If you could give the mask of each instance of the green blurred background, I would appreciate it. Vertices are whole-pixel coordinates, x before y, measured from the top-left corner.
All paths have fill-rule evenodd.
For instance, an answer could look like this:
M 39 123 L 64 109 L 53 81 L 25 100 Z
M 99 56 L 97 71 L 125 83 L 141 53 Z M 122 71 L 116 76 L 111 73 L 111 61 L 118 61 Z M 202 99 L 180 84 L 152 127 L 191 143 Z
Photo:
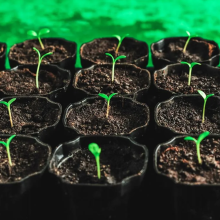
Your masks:
M 129 33 L 131 37 L 141 40 L 146 41 L 148 45 L 165 37 L 176 36 L 187 36 L 185 31 L 187 30 L 193 34 L 197 34 L 203 38 L 215 40 L 220 45 L 220 39 L 218 26 L 220 23 L 220 17 L 218 12 L 220 9 L 220 1 L 204 0 L 188 0 L 155 0 L 151 1 L 141 0 L 137 1 L 133 0 L 122 0 L 118 1 L 108 0 L 103 1 L 99 0 L 94 1 L 88 0 L 32 0 L 30 3 L 25 0 L 0 0 L 0 14 L 1 42 L 7 42 L 8 48 L 16 43 L 18 43 L 31 38 L 26 35 L 27 30 L 33 29 L 37 31 L 43 27 L 47 27 L 52 30 L 46 37 L 62 37 L 76 42 L 79 48 L 82 43 L 90 41 L 95 38 L 112 36 L 114 34 L 122 35 Z M 76 67 L 81 67 L 80 62 L 78 55 Z M 151 60 L 148 66 L 152 66 Z M 9 68 L 8 60 L 6 67 Z

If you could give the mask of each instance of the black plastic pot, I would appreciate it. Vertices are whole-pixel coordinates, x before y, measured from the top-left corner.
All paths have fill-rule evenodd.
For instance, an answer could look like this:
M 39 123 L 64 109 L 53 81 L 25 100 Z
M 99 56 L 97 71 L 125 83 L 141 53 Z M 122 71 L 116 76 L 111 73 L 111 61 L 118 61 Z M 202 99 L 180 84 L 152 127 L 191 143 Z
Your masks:
M 61 117 L 62 109 L 61 105 L 58 103 L 53 102 L 47 98 L 43 97 L 35 96 L 20 96 L 15 98 L 17 99 L 11 104 L 11 109 L 12 119 L 13 121 L 13 108 L 16 104 L 16 102 L 27 103 L 26 105 L 28 105 L 28 101 L 32 101 L 36 100 L 37 101 L 39 100 L 45 102 L 45 109 L 38 115 L 32 115 L 34 114 L 29 112 L 31 120 L 35 122 L 37 122 L 38 118 L 44 118 L 44 116 L 48 111 L 52 109 L 56 109 L 57 111 L 55 123 L 45 127 L 40 127 L 37 131 L 29 133 L 25 133 L 25 128 L 21 128 L 23 129 L 20 134 L 23 134 L 30 135 L 37 138 L 43 142 L 53 145 L 54 143 L 58 141 L 59 136 L 55 135 L 57 131 L 56 132 L 56 128 L 59 122 Z M 7 98 L 2 98 L 0 101 L 6 101 L 6 102 L 15 97 L 5 97 Z M 20 111 L 19 115 L 23 115 L 21 113 L 26 111 L 24 107 L 23 109 L 20 109 Z M 17 131 L 12 130 L 11 134 L 12 133 L 15 133 L 19 134 L 19 132 Z M 8 122 L 8 126 L 10 126 L 10 122 Z M 2 130 L 0 130 L 0 134 L 2 134 Z M 5 108 L 5 111 L 7 111 L 7 108 Z
M 57 181 L 59 181 L 62 187 L 64 194 L 64 201 L 62 202 L 63 210 L 62 215 L 66 214 L 65 219 L 73 219 L 82 220 L 90 218 L 99 220 L 108 219 L 126 219 L 129 197 L 130 193 L 141 184 L 141 182 L 146 171 L 148 159 L 148 150 L 144 145 L 140 145 L 134 142 L 129 137 L 107 136 L 83 136 L 71 141 L 60 145 L 55 151 L 49 166 L 49 172 L 56 176 Z M 107 144 L 106 149 L 109 150 L 108 145 L 110 147 L 116 144 L 122 147 L 127 147 L 129 146 L 136 152 L 134 157 L 139 158 L 140 154 L 143 159 L 143 165 L 138 173 L 128 176 L 118 183 L 107 185 L 109 184 L 79 183 L 74 184 L 67 181 L 55 173 L 55 171 L 60 164 L 64 162 L 67 157 L 81 149 L 88 149 L 88 144 L 93 142 L 97 143 L 101 147 Z
M 213 41 L 204 39 L 199 37 L 193 38 L 189 41 L 189 43 L 187 47 L 187 52 L 188 50 L 189 54 L 201 55 L 205 58 L 201 58 L 201 60 L 187 60 L 187 58 L 183 56 L 182 50 L 177 56 L 175 55 L 174 54 L 172 58 L 168 58 L 164 57 L 162 58 L 157 55 L 166 50 L 168 55 L 172 55 L 172 51 L 168 50 L 168 46 L 171 42 L 174 46 L 178 42 L 180 42 L 180 48 L 183 48 L 188 38 L 186 37 L 172 37 L 170 38 L 165 38 L 155 43 L 151 43 L 151 49 L 153 64 L 155 68 L 155 69 L 159 69 L 171 64 L 175 63 L 179 63 L 182 61 L 198 62 L 201 63 L 208 64 L 212 66 L 217 66 L 219 63 L 219 48 L 217 43 Z M 200 46 L 201 42 L 204 42 L 204 47 Z
M 140 143 L 143 143 L 145 138 L 147 138 L 145 136 L 149 122 L 150 118 L 150 112 L 148 107 L 146 104 L 138 102 L 130 98 L 118 97 L 113 97 L 111 100 L 111 106 L 115 105 L 114 104 L 122 106 L 122 108 L 131 108 L 133 104 L 137 105 L 142 107 L 146 113 L 146 118 L 142 120 L 146 120 L 143 125 L 134 129 L 127 133 L 116 134 L 119 135 L 128 136 Z M 69 127 L 67 124 L 67 116 L 68 116 L 71 109 L 81 106 L 88 106 L 93 103 L 97 100 L 103 100 L 103 108 L 104 106 L 105 101 L 103 98 L 99 97 L 90 97 L 92 98 L 87 98 L 79 102 L 78 102 L 71 104 L 65 109 L 62 121 L 63 123 L 64 128 L 66 132 L 67 138 L 70 139 L 80 135 L 86 135 L 84 134 L 83 134 L 77 129 L 73 127 Z M 101 111 L 105 111 L 107 110 L 101 109 L 99 110 Z M 134 114 L 133 111 L 132 114 Z M 108 134 L 111 135 L 113 134 Z
M 76 59 L 76 52 L 77 46 L 75 42 L 68 41 L 62 38 L 41 38 L 42 42 L 45 43 L 45 41 L 57 42 L 55 41 L 57 41 L 65 47 L 67 51 L 69 51 L 71 55 L 68 58 L 60 60 L 59 62 L 53 63 L 47 63 L 57 65 L 62 68 L 64 69 L 68 69 L 69 70 L 74 71 Z M 11 47 L 9 53 L 9 61 L 11 68 L 15 67 L 19 65 L 28 64 L 38 64 L 36 63 L 25 63 L 11 58 L 11 54 L 12 54 L 16 47 L 21 48 L 22 48 L 25 43 L 30 42 L 37 42 L 37 44 L 39 44 L 38 39 L 33 39 L 35 40 L 27 40 L 21 43 L 16 44 Z M 44 60 L 41 62 L 44 63 Z
M 162 152 L 169 147 L 170 143 L 171 144 L 178 147 L 178 143 L 183 140 L 184 136 L 178 136 L 165 143 L 161 144 L 156 148 L 154 156 L 154 167 L 157 174 L 158 182 L 160 182 L 160 185 L 164 187 L 164 192 L 169 190 L 171 194 L 170 195 L 172 199 L 172 206 L 169 206 L 170 212 L 175 209 L 176 220 L 208 220 L 210 219 L 215 220 L 219 220 L 220 212 L 220 184 L 212 184 L 208 185 L 208 184 L 189 183 L 185 183 L 177 182 L 173 179 L 161 172 L 158 168 L 158 158 L 161 153 Z M 220 138 L 220 135 L 211 135 L 206 138 Z M 193 137 L 198 138 L 198 135 Z M 158 198 L 159 200 L 164 198 Z
M 114 88 L 118 88 L 118 84 L 113 83 L 114 86 L 112 89 L 111 82 L 102 81 L 105 76 L 104 80 L 106 80 L 107 79 L 105 75 L 101 75 L 99 76 L 97 72 L 97 75 L 101 78 L 97 78 L 101 81 L 99 82 L 92 82 L 95 80 L 91 79 L 89 85 L 90 87 L 97 88 L 98 86 L 98 90 L 95 94 L 95 92 L 91 92 L 81 87 L 79 87 L 78 83 L 80 76 L 81 78 L 83 73 L 84 77 L 89 79 L 89 75 L 97 69 L 101 68 L 106 69 L 111 72 L 112 68 L 112 65 L 106 64 L 102 64 L 104 65 L 94 65 L 88 68 L 79 70 L 75 75 L 74 77 L 72 86 L 73 86 L 75 92 L 75 96 L 79 99 L 83 99 L 87 97 L 95 96 L 99 93 L 103 93 L 108 94 L 112 92 L 113 90 L 116 94 L 117 93 L 119 92 Z M 146 101 L 146 95 L 151 83 L 151 76 L 149 71 L 145 69 L 141 69 L 141 68 L 131 64 L 116 64 L 115 67 L 115 71 L 118 69 L 125 69 L 129 71 L 128 75 L 132 76 L 131 77 L 131 78 L 136 77 L 134 78 L 138 77 L 133 75 L 135 71 L 139 77 L 142 78 L 142 81 L 145 81 L 147 85 L 146 87 L 140 89 L 135 92 L 126 94 L 120 93 L 119 94 L 123 96 L 132 98 L 137 101 L 144 102 Z M 111 74 L 109 77 L 110 77 L 111 80 Z M 130 82 L 126 82 L 124 83 L 128 83 Z M 102 72 L 101 70 L 100 73 Z
M 33 213 L 40 210 L 33 209 L 33 202 L 37 203 L 35 200 L 39 200 L 38 205 L 40 204 L 41 197 L 33 197 L 32 191 L 36 191 L 35 187 L 41 182 L 41 178 L 47 167 L 51 154 L 51 148 L 47 145 L 41 142 L 36 138 L 30 136 L 24 135 L 16 135 L 15 140 L 23 140 L 27 141 L 31 143 L 36 143 L 42 146 L 42 148 L 47 148 L 48 152 L 47 161 L 41 170 L 35 172 L 27 175 L 19 181 L 3 183 L 0 183 L 0 210 L 1 216 L 6 218 L 10 220 L 16 220 L 14 219 L 23 220 L 28 220 L 33 219 Z M 0 134 L 0 139 L 4 138 L 8 138 L 12 135 L 4 135 Z M 13 146 L 11 143 L 11 151 Z M 43 196 L 43 194 L 40 195 Z M 13 144 L 13 139 L 12 142 Z
M 92 41 L 82 44 L 80 48 L 80 52 L 81 64 L 83 68 L 85 68 L 89 67 L 94 64 L 112 64 L 112 58 L 104 54 L 108 52 L 113 55 L 118 44 L 118 39 L 115 37 L 110 37 L 108 38 L 101 38 L 95 39 Z M 127 59 L 122 59 L 119 61 L 117 61 L 117 63 L 130 64 L 134 64 L 137 66 L 144 68 L 147 67 L 149 54 L 148 47 L 147 43 L 131 38 L 126 37 L 122 42 L 122 43 L 119 49 L 119 53 L 123 53 L 122 55 L 128 56 L 130 51 L 136 50 L 137 48 L 141 49 L 145 51 L 142 55 L 131 61 L 127 61 Z M 96 47 L 100 49 L 100 50 L 97 55 L 101 58 L 98 61 L 94 60 L 93 55 L 94 57 L 95 53 L 90 51 L 88 46 L 89 46 L 93 44 L 95 48 Z M 85 51 L 88 49 L 90 54 L 89 56 L 85 55 Z M 105 43 L 109 44 L 108 48 L 105 47 Z
M 174 95 L 185 94 L 198 94 L 197 89 L 201 90 L 207 94 L 215 93 L 213 94 L 218 95 L 220 94 L 220 88 L 217 87 L 217 88 L 211 85 L 203 88 L 202 87 L 201 89 L 199 84 L 195 84 L 193 83 L 193 79 L 194 77 L 198 78 L 204 75 L 208 75 L 212 80 L 219 81 L 220 69 L 215 67 L 210 66 L 205 64 L 200 65 L 196 65 L 193 67 L 192 74 L 191 84 L 192 85 L 188 86 L 188 75 L 189 69 L 188 65 L 184 64 L 172 64 L 162 68 L 164 69 L 157 70 L 154 72 L 153 81 L 153 85 L 156 95 L 157 102 L 160 102 L 166 100 L 170 98 Z M 183 81 L 184 79 L 185 87 L 185 93 L 177 91 L 176 91 L 174 87 L 171 91 L 167 88 L 162 88 L 159 84 L 158 86 L 157 81 L 156 81 L 159 76 L 164 76 L 164 81 L 166 81 L 167 76 L 174 73 L 179 76 L 179 81 Z M 187 73 L 187 76 L 184 75 L 184 73 Z M 174 80 L 173 85 L 175 82 Z M 195 81 L 198 82 L 198 80 Z M 178 83 L 177 80 L 176 83 Z
M 0 42 L 0 45 L 2 45 L 3 51 L 0 56 L 0 70 L 4 70 L 5 68 L 6 57 L 7 47 L 6 43 L 4 43 Z
M 66 93 L 66 92 L 71 80 L 71 75 L 70 71 L 63 69 L 59 68 L 58 66 L 52 65 L 41 65 L 40 68 L 40 70 L 44 70 L 52 73 L 58 78 L 62 79 L 62 87 L 54 89 L 54 90 L 48 93 L 44 94 L 39 93 L 33 94 L 27 93 L 29 94 L 16 94 L 12 92 L 8 92 L 8 90 L 4 91 L 5 87 L 8 85 L 7 83 L 0 88 L 0 98 L 6 97 L 9 96 L 31 96 L 35 95 L 49 98 L 51 100 L 57 102 L 62 102 L 63 98 Z M 21 65 L 9 70 L 6 70 L 11 72 L 11 74 L 12 74 L 16 72 L 16 70 L 18 70 L 29 69 L 32 73 L 36 73 L 37 67 L 37 65 Z M 35 79 L 33 77 L 33 87 L 36 87 Z M 11 82 L 8 82 L 10 85 L 11 87 Z M 19 87 L 19 83 L 17 86 Z
M 203 99 L 200 95 L 177 95 L 179 96 L 174 96 L 170 98 L 170 99 L 163 102 L 158 103 L 155 109 L 154 115 L 156 128 L 157 131 L 160 136 L 160 141 L 159 143 L 166 141 L 178 135 L 198 135 L 206 130 L 202 129 L 202 122 L 200 127 L 201 131 L 197 133 L 193 131 L 189 133 L 179 131 L 172 128 L 167 125 L 162 125 L 158 118 L 159 117 L 158 115 L 159 109 L 167 109 L 170 104 L 175 102 L 179 100 L 181 101 L 184 100 L 189 101 L 189 103 L 193 103 L 194 104 L 194 108 L 192 108 L 192 111 L 196 111 L 194 110 L 199 106 L 201 110 L 201 118 L 202 116 L 202 112 L 204 100 Z M 216 112 L 220 114 L 220 108 L 219 110 L 220 102 L 220 97 L 218 96 L 213 96 L 208 99 L 206 106 L 206 113 L 205 117 L 206 117 L 209 110 L 212 113 L 216 113 Z M 173 124 L 175 123 L 173 119 L 174 114 L 176 113 L 172 110 L 170 110 L 170 115 L 169 117 Z M 217 135 L 220 133 L 210 131 L 211 134 Z M 182 123 L 182 128 L 189 125 L 185 123 Z M 187 117 L 189 117 L 188 122 L 189 120 L 190 122 L 191 112 L 189 112 L 190 115 Z M 217 121 L 213 119 L 212 119 L 212 121 Z M 178 120 L 180 120 L 179 117 Z

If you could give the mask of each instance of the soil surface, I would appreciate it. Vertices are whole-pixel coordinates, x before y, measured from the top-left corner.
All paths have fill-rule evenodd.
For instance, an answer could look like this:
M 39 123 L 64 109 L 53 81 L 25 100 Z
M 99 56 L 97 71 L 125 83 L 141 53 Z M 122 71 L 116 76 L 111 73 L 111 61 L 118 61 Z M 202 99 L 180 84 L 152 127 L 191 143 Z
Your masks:
M 47 147 L 39 145 L 35 140 L 26 140 L 16 139 L 16 137 L 11 141 L 10 146 L 10 151 L 12 163 L 12 166 L 9 170 L 8 158 L 5 146 L 1 145 L 0 146 L 0 183 L 20 181 L 23 178 L 31 174 L 39 171 L 46 165 L 49 151 Z M 8 138 L 1 138 L 1 142 L 2 141 L 6 142 Z
M 143 42 L 138 42 L 138 41 L 127 38 L 123 40 L 118 52 L 118 54 L 114 53 L 118 45 L 118 39 L 116 38 L 106 38 L 102 39 L 96 39 L 93 41 L 85 44 L 81 53 L 82 57 L 90 60 L 94 62 L 95 63 L 101 64 L 108 63 L 112 63 L 112 58 L 109 56 L 105 55 L 105 53 L 109 53 L 115 58 L 119 56 L 124 55 L 126 56 L 126 58 L 117 60 L 116 63 L 132 63 L 137 59 L 147 55 L 148 51 L 146 44 L 143 44 Z
M 53 52 L 53 54 L 44 57 L 41 63 L 44 64 L 52 63 L 56 63 L 60 62 L 65 59 L 72 56 L 73 54 L 74 48 L 71 44 L 71 46 L 66 46 L 59 40 L 51 40 L 44 38 L 46 39 L 42 39 L 45 48 L 43 51 L 38 40 L 29 40 L 15 45 L 10 49 L 9 58 L 15 60 L 21 64 L 38 64 L 38 54 L 34 49 L 33 51 L 33 47 L 37 48 L 40 52 L 41 56 L 49 52 Z
M 150 82 L 149 77 L 147 71 L 139 68 L 129 67 L 115 67 L 115 76 L 112 84 L 112 66 L 104 67 L 100 66 L 96 66 L 91 70 L 82 70 L 79 76 L 78 81 L 76 87 L 87 91 L 92 94 L 104 93 L 108 95 L 112 93 L 127 94 L 136 92 L 141 89 L 148 87 Z
M 202 123 L 202 116 L 203 102 L 204 102 L 202 97 L 197 97 L 193 98 L 179 98 L 164 105 L 159 107 L 158 110 L 157 117 L 160 125 L 170 128 L 179 133 L 183 133 L 184 134 L 188 133 L 195 134 L 199 134 L 205 131 L 208 131 L 213 134 L 220 134 L 220 106 L 218 101 L 209 98 L 206 105 L 205 116 L 205 121 L 206 122 Z
M 0 56 L 2 56 L 5 51 L 6 47 L 5 49 L 5 44 L 0 43 Z
M 190 40 L 185 53 L 183 53 L 183 49 L 185 45 L 186 41 L 186 39 L 176 39 L 176 41 L 165 45 L 163 49 L 158 51 L 154 50 L 153 53 L 158 59 L 166 59 L 171 61 L 175 63 L 183 61 L 191 63 L 192 62 L 201 62 L 207 60 L 209 60 L 213 55 L 214 49 L 215 51 L 216 46 L 207 42 L 203 40 L 193 39 Z
M 159 88 L 167 90 L 173 93 L 190 94 L 198 94 L 197 90 L 201 90 L 207 94 L 214 93 L 219 93 L 220 89 L 220 74 L 212 74 L 209 72 L 205 72 L 202 70 L 192 71 L 192 74 L 190 86 L 188 86 L 188 75 L 189 71 L 181 70 L 183 71 L 175 70 L 174 68 L 170 70 L 169 71 L 167 75 L 164 70 L 158 70 L 157 72 L 157 76 L 155 76 L 155 80 L 156 84 Z
M 100 135 L 105 135 L 116 134 L 114 135 L 123 134 L 127 134 L 137 127 L 144 126 L 147 121 L 149 116 L 146 108 L 141 105 L 133 104 L 122 102 L 111 100 L 110 103 L 110 109 L 108 118 L 106 118 L 107 104 L 104 100 L 95 100 L 95 102 L 90 104 L 86 104 L 73 108 L 71 108 L 67 114 L 66 123 L 68 127 L 74 128 L 78 130 L 81 134 L 86 135 L 90 134 L 93 135 L 102 134 Z
M 35 73 L 31 72 L 28 68 L 23 68 L 25 69 L 18 69 L 14 71 L 1 71 L 0 74 L 0 92 L 1 90 L 4 94 L 11 95 L 18 95 L 41 94 L 45 94 L 49 93 L 54 90 L 65 86 L 65 80 L 61 77 L 57 77 L 51 72 L 50 72 L 43 70 L 39 72 L 39 89 L 36 88 L 36 78 Z
M 174 145 L 168 145 L 168 148 L 160 150 L 160 154 L 158 157 L 158 170 L 173 179 L 177 182 L 185 183 L 202 184 L 213 184 L 220 183 L 220 149 L 219 147 L 220 143 L 220 139 L 214 138 L 207 138 L 202 141 L 200 146 L 200 150 L 202 162 L 201 166 L 198 162 L 195 142 L 189 141 L 180 140 Z
M 144 163 L 145 155 L 143 151 L 136 151 L 133 147 L 126 145 L 127 146 L 114 142 L 99 146 L 101 148 L 100 161 L 101 177 L 99 180 L 97 177 L 97 171 L 95 158 L 93 154 L 88 150 L 88 146 L 79 149 L 71 154 L 68 159 L 63 162 L 61 166 L 55 170 L 55 173 L 63 179 L 71 183 L 92 183 L 111 184 L 115 184 L 122 181 L 123 179 L 132 175 L 139 174 L 143 167 Z
M 60 111 L 58 106 L 47 102 L 46 100 L 32 98 L 28 99 L 17 99 L 11 104 L 11 112 L 13 124 L 12 129 L 9 118 L 8 110 L 6 106 L 0 103 L 0 133 L 5 134 L 12 134 L 16 133 L 23 134 L 28 134 L 32 133 L 37 132 L 48 126 L 53 125 L 60 117 L 59 113 Z

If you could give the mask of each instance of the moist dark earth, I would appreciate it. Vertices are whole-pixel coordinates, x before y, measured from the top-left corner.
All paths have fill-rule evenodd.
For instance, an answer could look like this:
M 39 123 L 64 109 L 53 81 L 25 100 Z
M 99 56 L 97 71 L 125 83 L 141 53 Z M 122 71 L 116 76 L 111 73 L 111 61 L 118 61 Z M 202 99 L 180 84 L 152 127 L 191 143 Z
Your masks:
M 11 127 L 8 110 L 6 106 L 0 103 L 0 133 L 5 134 L 12 134 L 16 133 L 23 134 L 28 134 L 32 133 L 37 132 L 48 126 L 51 126 L 60 119 L 61 113 L 58 105 L 56 105 L 49 103 L 45 100 L 40 99 L 36 98 L 20 99 L 17 98 L 11 105 L 11 113 L 12 115 L 13 127 Z
M 148 121 L 149 115 L 148 109 L 144 106 L 139 104 L 132 104 L 128 103 L 124 100 L 120 101 L 115 101 L 111 100 L 110 105 L 110 109 L 108 118 L 106 118 L 107 105 L 105 101 L 101 100 L 96 100 L 90 104 L 84 104 L 80 106 L 74 108 L 70 108 L 68 112 L 67 111 L 66 123 L 68 127 L 77 129 L 80 134 L 86 135 L 91 134 L 95 135 L 99 134 L 103 135 L 118 134 L 127 134 L 136 128 L 146 125 L 147 121 Z
M 183 139 L 178 141 L 178 143 L 168 145 L 168 147 L 162 147 L 158 154 L 158 162 L 157 166 L 159 171 L 173 179 L 177 182 L 183 183 L 204 184 L 220 184 L 220 147 L 219 149 L 220 142 L 220 138 L 205 138 L 201 143 L 200 147 L 202 163 L 201 166 L 198 162 L 195 142 L 191 141 L 184 141 Z
M 113 142 L 115 143 L 111 143 L 105 144 L 98 146 L 101 148 L 100 161 L 101 177 L 99 180 L 97 177 L 97 171 L 95 158 L 93 154 L 88 150 L 88 146 L 82 147 L 72 153 L 67 160 L 64 160 L 58 168 L 56 168 L 54 172 L 63 179 L 71 183 L 88 183 L 111 184 L 115 184 L 121 182 L 125 178 L 134 175 L 140 175 L 139 171 L 140 172 L 143 168 L 145 155 L 143 150 L 138 152 L 135 148 L 128 145 L 125 146 L 121 143 Z
M 49 153 L 49 149 L 47 147 L 40 145 L 33 140 L 23 140 L 19 139 L 15 138 L 13 138 L 10 144 L 10 151 L 12 163 L 12 168 L 11 166 L 9 170 L 8 158 L 5 146 L 1 144 L 0 147 L 0 183 L 14 182 L 19 181 L 23 178 L 31 174 L 42 170 L 45 166 L 47 162 Z M 7 142 L 7 138 L 1 138 L 1 141 Z
M 0 74 L 0 92 L 1 90 L 4 94 L 11 95 L 18 95 L 43 94 L 47 94 L 54 90 L 58 89 L 59 88 L 64 87 L 67 82 L 68 81 L 61 77 L 57 77 L 51 72 L 50 72 L 43 70 L 39 72 L 39 89 L 36 88 L 36 78 L 35 73 L 31 72 L 28 68 L 23 68 L 25 69 L 19 69 L 12 71 L 1 71 Z
M 82 47 L 81 48 L 81 55 L 82 57 L 90 60 L 94 63 L 102 64 L 107 63 L 112 63 L 112 58 L 109 56 L 105 55 L 105 53 L 109 53 L 115 58 L 119 56 L 124 55 L 127 57 L 116 61 L 116 63 L 134 63 L 134 59 L 135 60 L 144 56 L 148 55 L 148 48 L 146 44 L 147 43 L 140 42 L 127 38 L 123 40 L 118 52 L 118 54 L 115 53 L 118 43 L 118 39 L 116 38 L 106 38 L 100 39 L 102 38 L 98 39 L 95 39 L 94 41 L 87 43 Z
M 153 53 L 157 58 L 161 59 L 165 59 L 173 62 L 174 63 L 180 63 L 181 61 L 190 62 L 188 63 L 195 62 L 201 62 L 207 60 L 208 60 L 214 55 L 214 51 L 216 47 L 214 44 L 211 44 L 204 40 L 192 39 L 189 42 L 185 53 L 183 53 L 183 49 L 185 45 L 186 41 L 186 39 L 178 39 L 171 43 L 165 45 L 163 49 L 164 50 L 154 50 Z
M 40 52 L 41 56 L 49 52 L 53 52 L 53 54 L 51 55 L 45 56 L 42 60 L 41 64 L 56 63 L 60 62 L 63 60 L 74 55 L 72 54 L 75 54 L 75 45 L 73 45 L 65 46 L 61 41 L 53 39 L 53 40 L 48 39 L 44 38 L 46 39 L 42 39 L 45 48 L 44 50 L 42 49 L 38 40 L 31 40 L 23 42 L 13 46 L 10 51 L 9 55 L 9 59 L 11 59 L 15 60 L 21 64 L 38 64 L 38 54 L 34 49 L 33 51 L 33 47 L 37 48 Z
M 169 102 L 169 103 L 159 107 L 157 115 L 157 120 L 158 118 L 159 125 L 164 126 L 173 130 L 178 133 L 200 134 L 205 131 L 208 131 L 213 134 L 220 134 L 220 111 L 219 100 L 209 98 L 206 105 L 205 118 L 205 122 L 202 124 L 202 120 L 203 98 L 199 96 L 195 98 L 179 98 L 174 101 Z
M 115 69 L 114 81 L 112 83 L 112 66 L 106 66 L 105 67 L 99 66 L 95 66 L 94 69 L 88 70 L 82 70 L 80 74 L 76 83 L 76 87 L 84 90 L 92 94 L 103 93 L 108 95 L 112 93 L 126 94 L 133 93 L 137 92 L 138 90 L 143 89 L 149 87 L 150 81 L 150 76 L 147 71 L 140 68 L 136 68 L 132 66 L 121 66 L 123 67 L 116 66 Z

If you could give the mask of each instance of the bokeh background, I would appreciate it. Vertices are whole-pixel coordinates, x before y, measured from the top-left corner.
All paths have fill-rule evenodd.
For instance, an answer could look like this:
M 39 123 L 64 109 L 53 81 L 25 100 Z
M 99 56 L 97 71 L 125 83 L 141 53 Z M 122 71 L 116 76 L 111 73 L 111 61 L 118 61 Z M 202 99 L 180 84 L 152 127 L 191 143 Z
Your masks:
M 25 0 L 0 0 L 0 42 L 7 42 L 8 48 L 14 44 L 32 38 L 25 33 L 31 29 L 38 31 L 41 27 L 47 27 L 52 30 L 46 37 L 62 37 L 76 42 L 79 48 L 81 44 L 93 40 L 94 38 L 107 37 L 114 34 L 123 35 L 129 33 L 131 37 L 145 41 L 150 44 L 166 37 L 177 36 L 186 36 L 186 29 L 192 34 L 197 34 L 203 38 L 215 40 L 220 45 L 220 29 L 218 28 L 220 23 L 220 17 L 218 12 L 220 9 L 220 1 L 206 0 L 155 0 L 151 1 L 143 0 L 135 1 L 137 0 L 92 0 L 33 0 L 29 1 Z M 76 66 L 81 67 L 78 55 Z M 151 60 L 148 66 L 152 66 Z M 6 67 L 9 68 L 8 60 Z

